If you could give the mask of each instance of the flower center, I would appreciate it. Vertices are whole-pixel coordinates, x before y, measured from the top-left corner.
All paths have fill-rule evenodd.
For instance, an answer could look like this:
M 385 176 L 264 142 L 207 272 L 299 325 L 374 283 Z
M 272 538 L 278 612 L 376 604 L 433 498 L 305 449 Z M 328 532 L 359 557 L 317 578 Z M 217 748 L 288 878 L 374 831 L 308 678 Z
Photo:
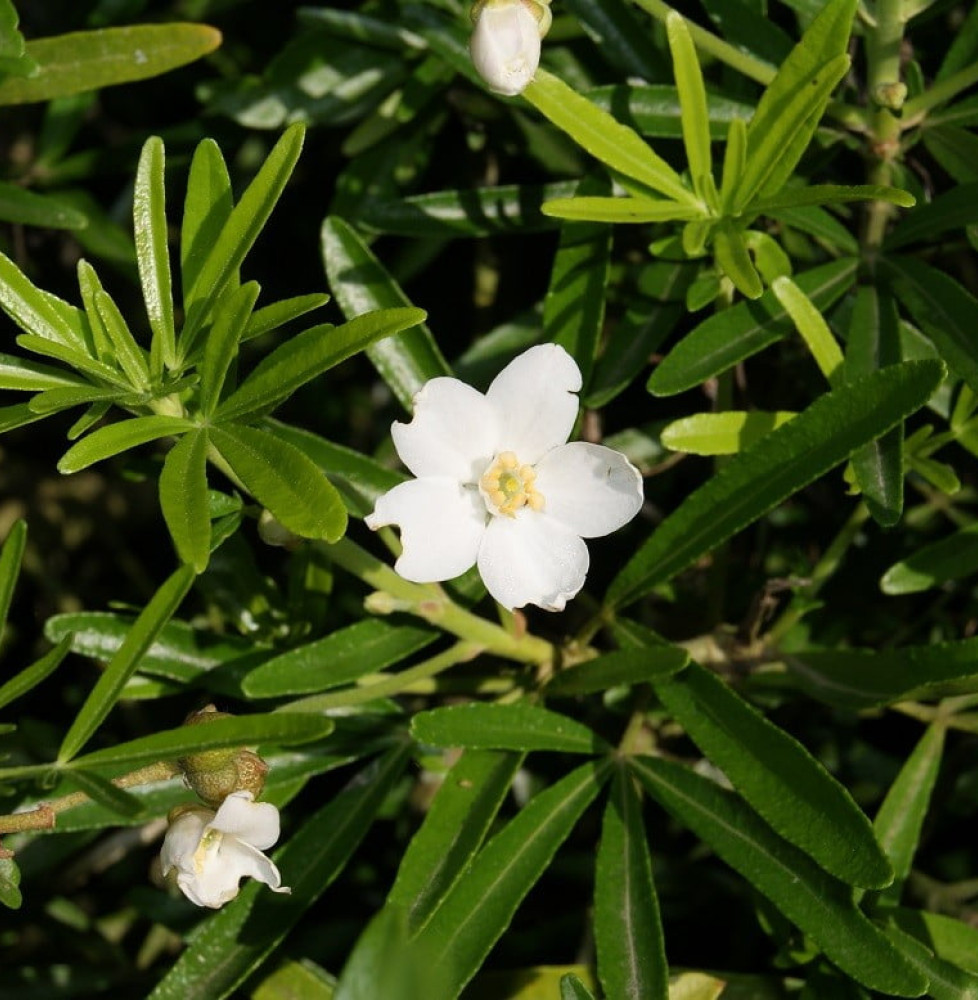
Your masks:
M 491 512 L 497 514 L 514 517 L 519 509 L 526 506 L 535 511 L 543 510 L 545 502 L 544 497 L 533 486 L 537 474 L 533 467 L 525 464 L 521 465 L 516 455 L 512 452 L 503 452 L 498 455 L 494 461 L 479 480 L 480 490 Z

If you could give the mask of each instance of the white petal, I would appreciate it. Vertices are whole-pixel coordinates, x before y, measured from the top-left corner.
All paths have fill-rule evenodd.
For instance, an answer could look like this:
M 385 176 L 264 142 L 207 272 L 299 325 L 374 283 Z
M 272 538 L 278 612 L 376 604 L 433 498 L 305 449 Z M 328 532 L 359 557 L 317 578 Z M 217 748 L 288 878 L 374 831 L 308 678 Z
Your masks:
M 247 843 L 260 851 L 270 847 L 278 840 L 280 833 L 280 821 L 278 808 L 269 803 L 254 803 L 252 793 L 245 791 L 238 791 L 227 796 L 208 827 Z
M 539 64 L 541 49 L 540 26 L 524 3 L 516 1 L 508 4 L 488 3 L 480 11 L 470 43 L 470 50 L 474 67 L 493 91 L 510 96 L 520 93 L 531 80 Z
M 547 517 L 555 519 L 580 536 L 588 538 L 606 535 L 630 521 L 640 511 L 643 501 L 642 474 L 620 453 L 606 447 L 583 442 L 573 442 L 550 451 L 536 466 L 537 477 L 534 485 L 545 501 L 544 513 Z
M 274 890 L 289 892 L 288 888 L 282 890 L 280 873 L 275 864 L 260 851 L 241 841 L 226 836 L 218 856 L 227 878 L 235 877 L 236 881 L 249 876 L 265 884 Z
M 535 464 L 545 453 L 566 441 L 572 429 L 578 410 L 577 392 L 582 386 L 581 373 L 574 359 L 560 345 L 544 344 L 531 348 L 516 358 L 500 372 L 489 387 L 486 396 L 499 416 L 501 449 L 514 452 L 521 463 Z
M 165 877 L 173 868 L 182 871 L 193 871 L 193 856 L 199 844 L 204 828 L 215 815 L 212 810 L 194 809 L 183 812 L 171 822 L 165 835 L 160 855 L 162 873 Z
M 474 565 L 488 515 L 478 490 L 473 487 L 466 488 L 449 478 L 423 478 L 400 484 L 378 499 L 373 513 L 364 520 L 371 529 L 391 524 L 400 526 L 403 552 L 395 564 L 396 571 L 404 578 L 419 583 L 453 579 Z
M 439 377 L 428 381 L 414 397 L 414 416 L 409 424 L 394 422 L 391 432 L 400 459 L 416 477 L 438 476 L 453 478 L 460 482 L 476 482 L 497 451 L 498 433 L 494 410 L 483 395 L 467 384 L 453 378 Z
M 581 538 L 554 520 L 527 509 L 513 518 L 502 516 L 494 518 L 487 529 L 478 557 L 479 571 L 488 590 L 495 600 L 511 610 L 530 603 L 547 610 L 562 611 L 567 600 L 575 596 L 584 584 L 589 562 L 587 548 Z

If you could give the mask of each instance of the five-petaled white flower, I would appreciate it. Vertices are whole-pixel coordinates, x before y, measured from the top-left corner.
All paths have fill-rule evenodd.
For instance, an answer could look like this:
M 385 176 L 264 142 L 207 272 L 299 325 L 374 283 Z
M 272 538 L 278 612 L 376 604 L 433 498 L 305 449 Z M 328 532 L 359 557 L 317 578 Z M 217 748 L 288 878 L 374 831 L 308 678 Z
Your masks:
M 400 484 L 379 498 L 366 524 L 373 529 L 392 524 L 400 526 L 403 551 L 394 567 L 401 576 L 417 583 L 452 579 L 476 564 L 490 595 L 510 610 L 530 603 L 557 612 L 582 588 L 590 560 L 583 538 L 599 537 L 618 529 L 636 515 L 644 501 L 640 472 L 621 454 L 607 447 L 581 442 L 565 443 L 575 422 L 582 379 L 575 361 L 560 345 L 548 344 L 530 348 L 501 371 L 484 395 L 456 378 L 432 378 L 414 397 L 414 417 L 410 424 L 394 423 L 391 432 L 399 457 L 417 478 Z
M 164 878 L 175 876 L 177 886 L 195 905 L 218 908 L 238 895 L 240 879 L 250 876 L 268 885 L 273 891 L 288 893 L 290 889 L 281 886 L 281 877 L 277 867 L 261 852 L 274 845 L 280 834 L 279 814 L 276 807 L 267 803 L 254 803 L 251 792 L 239 791 L 228 795 L 217 811 L 195 806 L 182 811 L 173 819 L 165 836 L 160 859 Z
M 517 95 L 527 86 L 537 70 L 541 53 L 541 39 L 549 27 L 551 18 L 547 0 L 485 0 L 474 5 L 472 14 L 475 26 L 470 42 L 470 51 L 475 69 L 493 91 L 509 96 Z

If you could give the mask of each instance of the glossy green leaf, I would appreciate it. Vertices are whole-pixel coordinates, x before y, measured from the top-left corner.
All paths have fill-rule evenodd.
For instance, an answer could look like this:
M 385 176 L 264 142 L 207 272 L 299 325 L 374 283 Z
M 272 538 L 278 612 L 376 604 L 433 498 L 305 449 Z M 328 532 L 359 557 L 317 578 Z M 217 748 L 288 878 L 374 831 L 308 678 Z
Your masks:
M 237 356 L 239 343 L 249 320 L 260 290 L 257 282 L 249 282 L 241 286 L 227 291 L 215 308 L 216 318 L 208 334 L 200 367 L 200 384 L 199 393 L 200 411 L 210 417 L 217 408 L 228 371 Z
M 407 746 L 397 747 L 369 767 L 290 836 L 274 857 L 286 884 L 292 885 L 291 896 L 273 895 L 257 882 L 246 885 L 236 899 L 229 903 L 196 934 L 193 942 L 149 996 L 153 1000 L 213 1000 L 230 995 L 262 962 L 344 868 L 351 854 L 370 829 L 374 818 L 403 772 L 408 756 Z
M 208 516 L 206 468 L 208 441 L 207 430 L 201 429 L 184 435 L 168 453 L 159 478 L 160 502 L 164 518 L 180 559 L 194 568 L 197 573 L 203 572 L 207 565 L 210 553 L 210 520 Z
M 611 227 L 601 223 L 579 223 L 567 222 L 561 228 L 559 243 L 553 262 L 548 288 L 543 305 L 543 340 L 561 345 L 575 358 L 582 373 L 584 384 L 588 383 L 604 322 L 606 290 L 609 273 L 612 235 Z M 604 188 L 605 184 L 586 180 L 577 189 L 583 193 Z
M 77 757 L 66 766 L 69 770 L 102 768 L 107 766 L 144 764 L 159 760 L 175 760 L 186 755 L 219 748 L 263 744 L 287 746 L 321 740 L 332 732 L 335 723 L 330 719 L 308 713 L 280 713 L 240 716 L 218 719 L 204 725 L 184 726 L 162 731 Z
M 796 230 L 814 237 L 819 244 L 826 246 L 835 254 L 856 255 L 859 250 L 859 245 L 854 235 L 828 211 L 818 207 L 801 207 L 778 210 L 778 218 L 783 227 Z
M 618 197 L 582 196 L 567 198 L 560 198 L 545 202 L 541 208 L 544 215 L 562 219 L 623 224 L 693 220 L 702 217 L 702 210 L 692 206 L 669 200 L 659 200 L 642 197 Z
M 58 755 L 58 761 L 62 763 L 71 760 L 88 741 L 111 711 L 119 697 L 126 682 L 135 671 L 143 654 L 176 611 L 190 589 L 195 574 L 190 567 L 181 567 L 162 584 L 136 619 L 122 644 L 96 683 L 63 739 Z
M 921 941 L 939 957 L 971 972 L 978 972 L 978 928 L 953 917 L 918 909 L 896 908 L 887 914 L 892 923 Z
M 884 896 L 896 901 L 909 874 L 938 774 L 945 742 L 945 727 L 939 724 L 931 724 L 900 769 L 875 817 L 874 826 L 878 840 L 890 861 L 896 877 Z
M 48 195 L 36 193 L 14 184 L 0 182 L 0 219 L 6 222 L 48 228 L 72 230 L 82 229 L 88 225 L 88 218 L 84 213 Z
M 649 381 L 649 390 L 657 395 L 673 395 L 695 386 L 727 370 L 745 359 L 782 339 L 794 329 L 786 311 L 778 302 L 774 292 L 769 290 L 756 301 L 739 303 L 708 318 L 676 345 L 654 371 Z M 850 288 L 855 279 L 857 263 L 855 258 L 843 258 L 795 276 L 794 281 L 818 309 L 824 311 Z
M 193 429 L 193 424 L 185 418 L 154 415 L 130 418 L 99 428 L 79 441 L 64 454 L 58 464 L 59 471 L 65 474 L 77 472 L 95 463 L 154 440 L 182 434 Z
M 116 387 L 97 387 L 89 385 L 85 387 L 77 386 L 50 389 L 39 393 L 32 397 L 28 404 L 31 411 L 41 415 L 45 415 L 82 405 L 97 403 L 111 403 L 132 398 L 133 394 Z
M 780 277 L 772 285 L 772 290 L 807 345 L 820 370 L 830 384 L 834 386 L 841 382 L 844 361 L 841 349 L 824 318 L 805 293 L 789 277 Z
M 893 277 L 893 290 L 923 332 L 933 343 L 952 375 L 963 379 L 973 391 L 978 391 L 978 345 L 973 334 L 978 322 L 978 300 L 947 274 L 922 261 L 903 257 L 890 256 L 885 259 L 886 270 Z
M 61 361 L 80 373 L 84 373 L 96 379 L 132 393 L 133 388 L 129 379 L 114 367 L 96 360 L 80 350 L 31 334 L 24 334 L 17 337 L 17 344 L 26 350 Z
M 238 425 L 213 425 L 209 431 L 210 440 L 242 485 L 289 530 L 302 537 L 335 541 L 342 536 L 346 528 L 346 512 L 338 493 L 315 464 L 300 451 L 262 431 Z
M 296 389 L 370 345 L 422 323 L 426 315 L 424 310 L 412 308 L 383 309 L 357 316 L 337 328 L 329 324 L 313 327 L 287 340 L 261 362 L 246 380 L 219 407 L 217 417 L 221 420 L 242 420 L 266 413 L 289 397 Z
M 535 750 L 550 750 L 571 753 L 599 753 L 608 748 L 603 740 L 587 727 L 563 715 L 528 704 L 496 704 L 471 703 L 462 705 L 432 709 L 415 714 L 411 723 L 411 732 L 418 741 L 437 746 L 526 751 Z
M 92 800 L 118 816 L 132 818 L 142 813 L 142 804 L 138 798 L 99 775 L 81 770 L 73 770 L 69 781 Z
M 85 339 L 80 333 L 82 318 L 80 311 L 36 287 L 7 256 L 0 253 L 0 307 L 24 331 L 34 336 L 85 353 Z
M 716 264 L 730 280 L 738 291 L 748 299 L 759 299 L 764 292 L 764 288 L 748 249 L 744 234 L 731 223 L 724 221 L 715 230 L 713 247 Z
M 943 366 L 930 360 L 891 366 L 824 394 L 790 422 L 767 435 L 752 448 L 730 459 L 718 474 L 688 497 L 674 513 L 666 518 L 614 579 L 607 595 L 611 603 L 629 603 L 672 576 L 846 458 L 869 441 L 878 437 L 925 404 L 943 377 Z
M 100 361 L 111 365 L 115 362 L 113 346 L 100 314 L 96 300 L 96 292 L 105 290 L 95 269 L 86 259 L 79 259 L 77 267 L 78 284 L 91 332 L 91 347 L 95 357 Z
M 31 392 L 42 391 L 54 388 L 77 387 L 85 384 L 72 374 L 56 368 L 11 355 L 0 354 L 0 389 Z
M 935 1000 L 978 1000 L 978 976 L 970 974 L 935 956 L 931 950 L 913 937 L 893 925 L 887 928 L 887 935 L 904 957 L 929 983 L 927 995 Z
M 876 651 L 867 649 L 805 650 L 792 653 L 786 661 L 801 687 L 812 696 L 830 704 L 856 708 L 864 708 L 908 700 L 931 699 L 943 695 L 978 691 L 978 639 L 964 640 Z
M 644 757 L 631 759 L 630 765 L 650 794 L 774 904 L 787 917 L 807 934 L 838 967 L 867 988 L 898 996 L 919 996 L 925 992 L 928 982 L 854 905 L 849 887 L 833 878 L 797 849 L 777 836 L 742 800 L 719 785 L 676 763 Z
M 666 18 L 667 37 L 673 64 L 673 68 L 682 114 L 683 140 L 693 187 L 700 199 L 709 203 L 712 189 L 706 178 L 712 179 L 709 119 L 705 87 L 696 51 L 684 20 L 678 13 L 671 11 Z
M 321 248 L 329 284 L 347 320 L 378 309 L 409 307 L 411 303 L 397 284 L 350 225 L 341 218 L 327 217 L 321 231 Z M 431 378 L 452 374 L 427 326 L 421 324 L 369 347 L 366 353 L 382 377 L 405 408 L 410 410 L 414 394 Z
M 919 549 L 887 570 L 880 581 L 881 591 L 890 595 L 914 593 L 937 587 L 948 581 L 967 577 L 978 570 L 978 524 L 960 530 L 947 537 Z
M 431 644 L 438 637 L 435 631 L 409 626 L 394 626 L 378 619 L 366 619 L 338 630 L 325 637 L 303 645 L 269 659 L 247 675 L 241 686 L 248 696 L 257 698 L 310 693 L 326 690 L 352 682 L 369 673 L 378 673 Z
M 0 433 L 27 425 L 41 419 L 44 415 L 35 413 L 31 410 L 28 402 L 9 406 L 0 407 Z
M 670 450 L 709 456 L 737 453 L 750 447 L 771 431 L 793 419 L 796 414 L 788 412 L 736 411 L 727 411 L 722 413 L 702 413 L 676 420 L 667 425 L 660 434 L 661 443 Z
M 102 326 L 111 344 L 116 359 L 126 378 L 135 389 L 139 390 L 148 388 L 150 381 L 150 372 L 145 353 L 139 346 L 114 300 L 102 288 L 94 291 L 94 303 Z
M 540 68 L 523 92 L 523 97 L 555 125 L 574 139 L 581 147 L 617 172 L 676 201 L 699 208 L 698 200 L 684 185 L 679 175 L 629 128 L 619 123 L 559 79 Z
M 693 661 L 678 678 L 655 683 L 656 694 L 699 748 L 719 767 L 742 796 L 778 834 L 805 852 L 829 873 L 850 884 L 878 888 L 891 883 L 894 873 L 876 840 L 869 820 L 854 802 L 848 791 L 819 764 L 800 743 L 767 719 L 714 674 Z
M 10 527 L 0 552 L 0 638 L 2 638 L 21 567 L 27 536 L 27 523 L 20 518 Z
M 71 639 L 66 637 L 56 646 L 32 664 L 20 671 L 0 686 L 0 708 L 15 701 L 38 685 L 54 672 L 71 649 Z
M 642 813 L 641 801 L 630 773 L 618 771 L 604 814 L 596 865 L 594 915 L 594 926 L 598 971 L 606 996 L 630 1000 L 668 1000 L 669 986 L 662 927 Z
M 227 224 L 233 207 L 231 183 L 227 167 L 219 147 L 213 139 L 207 138 L 199 143 L 192 158 L 188 178 L 181 229 L 181 264 L 182 290 L 185 315 L 209 290 L 201 286 L 201 271 L 214 245 Z
M 565 696 L 586 694 L 621 685 L 631 685 L 652 682 L 666 678 L 684 669 L 689 662 L 689 654 L 679 646 L 664 645 L 660 647 L 640 649 L 626 649 L 605 654 L 594 659 L 573 665 L 555 674 L 546 687 L 547 695 Z
M 181 337 L 180 350 L 186 354 L 210 311 L 233 277 L 263 228 L 290 178 L 301 151 L 304 137 L 304 127 L 296 123 L 285 130 L 240 198 L 230 211 L 224 224 L 215 235 L 209 225 L 199 226 L 194 235 L 190 260 L 195 256 L 196 244 L 207 237 L 212 237 L 211 242 L 201 249 L 206 255 L 195 274 L 192 300 L 187 306 L 187 317 Z M 207 153 L 206 167 L 202 165 L 201 172 L 208 170 L 208 193 L 220 207 L 219 211 L 226 207 L 227 197 L 221 188 L 221 178 L 212 153 Z
M 874 286 L 861 286 L 858 291 L 850 322 L 845 361 L 845 376 L 849 380 L 901 361 L 899 318 L 893 297 Z M 897 425 L 893 430 L 854 453 L 852 457 L 853 473 L 872 517 L 882 526 L 890 527 L 899 521 L 903 508 L 904 451 L 902 425 Z
M 153 135 L 143 146 L 138 165 L 134 191 L 133 216 L 137 262 L 145 305 L 154 340 L 153 355 L 160 358 L 167 369 L 175 368 L 175 334 L 167 223 L 165 211 L 164 150 L 162 138 Z
M 534 797 L 480 852 L 447 894 L 443 902 L 415 939 L 415 944 L 430 963 L 444 971 L 444 997 L 455 997 L 478 970 L 494 943 L 505 930 L 522 900 L 539 878 L 586 808 L 596 796 L 611 764 L 606 762 L 585 764 Z
M 29 41 L 26 47 L 27 55 L 37 63 L 37 71 L 29 77 L 8 77 L 0 82 L 0 105 L 36 102 L 156 76 L 200 58 L 217 48 L 222 40 L 218 30 L 205 25 L 173 22 L 165 24 L 150 24 L 77 32 Z
M 779 216 L 784 209 L 863 201 L 884 201 L 906 208 L 912 207 L 915 203 L 914 197 L 902 189 L 878 185 L 810 185 L 812 186 L 788 187 L 773 195 L 755 200 L 750 206 L 750 213 Z
M 241 338 L 242 342 L 275 330 L 297 318 L 321 307 L 329 301 L 330 295 L 323 293 L 311 293 L 278 301 L 257 310 L 250 317 Z

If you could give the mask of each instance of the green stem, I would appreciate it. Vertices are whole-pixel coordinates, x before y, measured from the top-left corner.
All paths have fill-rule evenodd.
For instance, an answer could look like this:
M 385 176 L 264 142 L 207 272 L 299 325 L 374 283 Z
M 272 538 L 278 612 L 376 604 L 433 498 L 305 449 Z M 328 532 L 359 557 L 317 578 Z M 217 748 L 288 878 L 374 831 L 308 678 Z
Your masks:
M 555 651 L 550 643 L 529 634 L 517 636 L 455 604 L 441 588 L 433 584 L 417 584 L 403 579 L 391 568 L 345 537 L 336 543 L 324 547 L 324 551 L 340 566 L 382 593 L 368 597 L 368 605 L 372 610 L 385 612 L 402 611 L 415 615 L 444 630 L 480 646 L 484 651 L 522 663 L 541 664 L 553 660 Z

